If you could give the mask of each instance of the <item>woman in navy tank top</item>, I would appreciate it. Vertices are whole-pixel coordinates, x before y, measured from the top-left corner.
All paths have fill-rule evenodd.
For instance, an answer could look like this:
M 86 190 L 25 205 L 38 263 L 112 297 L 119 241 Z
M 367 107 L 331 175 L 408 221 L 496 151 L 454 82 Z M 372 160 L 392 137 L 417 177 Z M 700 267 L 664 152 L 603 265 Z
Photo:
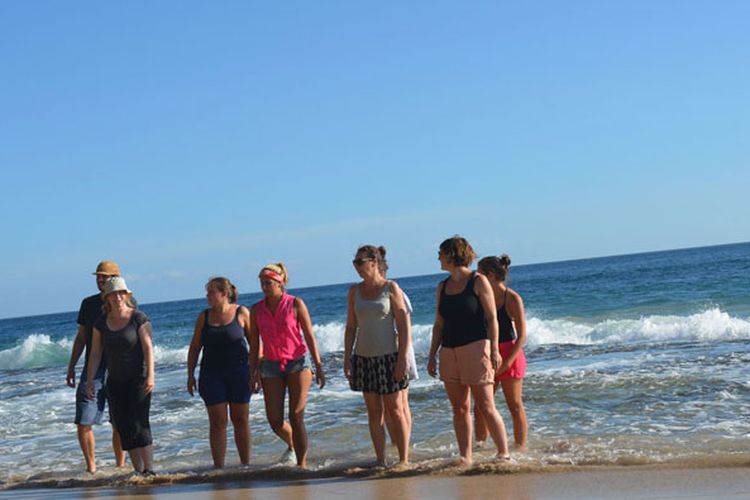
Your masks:
M 472 272 L 469 267 L 475 257 L 473 249 L 465 239 L 457 235 L 442 242 L 438 256 L 442 268 L 451 275 L 437 286 L 437 310 L 427 368 L 429 375 L 436 377 L 438 370 L 437 354 L 439 349 L 439 375 L 444 384 L 453 412 L 453 423 L 459 449 L 461 465 L 470 465 L 472 461 L 472 422 L 470 408 L 470 394 L 474 396 L 476 412 L 481 412 L 497 448 L 497 459 L 509 460 L 507 438 L 503 422 L 495 406 L 493 388 L 494 374 L 501 362 L 498 346 L 498 326 L 492 290 L 486 277 Z
M 209 440 L 214 467 L 219 468 L 224 467 L 226 450 L 227 412 L 234 428 L 234 438 L 241 464 L 249 464 L 251 449 L 249 421 L 249 403 L 252 390 L 249 361 L 250 315 L 247 308 L 236 303 L 238 296 L 237 288 L 226 278 L 216 276 L 206 284 L 207 300 L 210 307 L 198 315 L 188 354 L 188 372 L 187 389 L 192 397 L 196 387 L 194 372 L 199 355 L 202 351 L 198 389 L 206 407 L 209 419 Z

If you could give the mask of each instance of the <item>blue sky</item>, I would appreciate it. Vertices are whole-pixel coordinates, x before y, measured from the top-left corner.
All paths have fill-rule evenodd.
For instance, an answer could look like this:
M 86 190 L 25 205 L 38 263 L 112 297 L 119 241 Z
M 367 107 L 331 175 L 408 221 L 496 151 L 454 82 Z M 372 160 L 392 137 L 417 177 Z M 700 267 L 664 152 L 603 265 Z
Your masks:
M 557 2 L 124 2 L 0 2 L 0 210 L 2 217 L 0 256 L 0 318 L 78 309 L 81 297 L 96 291 L 91 273 L 99 259 L 116 259 L 142 303 L 198 297 L 208 276 L 227 275 L 245 292 L 257 291 L 257 271 L 265 262 L 283 260 L 290 266 L 291 287 L 345 282 L 356 279 L 350 261 L 358 244 L 385 244 L 394 277 L 439 272 L 435 254 L 440 240 L 457 233 L 466 236 L 481 255 L 506 252 L 519 264 L 750 240 L 750 30 L 750 2 L 600 1 Z

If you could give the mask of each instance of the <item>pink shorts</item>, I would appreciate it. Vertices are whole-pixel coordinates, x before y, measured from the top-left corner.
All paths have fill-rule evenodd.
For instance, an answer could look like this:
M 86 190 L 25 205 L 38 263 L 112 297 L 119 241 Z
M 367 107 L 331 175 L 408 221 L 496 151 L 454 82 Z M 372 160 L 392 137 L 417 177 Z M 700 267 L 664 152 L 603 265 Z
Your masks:
M 452 348 L 448 347 L 441 347 L 439 354 L 439 374 L 442 381 L 448 383 L 459 383 L 465 385 L 481 385 L 493 383 L 494 372 L 490 358 L 490 344 L 488 340 L 480 340 L 461 346 Z
M 527 361 L 522 348 L 509 368 L 509 369 L 502 373 L 495 373 L 495 380 L 521 379 L 525 377 Z M 514 340 L 507 342 L 499 343 L 498 347 L 500 355 L 504 359 L 510 355 L 516 341 Z

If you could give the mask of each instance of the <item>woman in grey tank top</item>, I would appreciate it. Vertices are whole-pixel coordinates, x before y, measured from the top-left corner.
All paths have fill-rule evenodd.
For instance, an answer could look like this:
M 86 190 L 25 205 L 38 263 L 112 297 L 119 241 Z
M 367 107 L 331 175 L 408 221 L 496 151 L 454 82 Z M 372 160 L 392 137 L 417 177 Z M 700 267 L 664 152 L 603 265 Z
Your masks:
M 400 463 L 408 463 L 410 431 L 401 393 L 408 387 L 407 364 L 407 352 L 410 342 L 410 327 L 402 292 L 396 283 L 386 279 L 385 248 L 368 245 L 358 248 L 353 264 L 363 281 L 351 287 L 348 296 L 348 309 L 345 340 L 344 372 L 353 390 L 362 392 L 367 409 L 369 429 L 378 464 L 386 465 L 386 440 L 384 420 L 386 412 L 392 424 L 391 429 L 398 450 Z

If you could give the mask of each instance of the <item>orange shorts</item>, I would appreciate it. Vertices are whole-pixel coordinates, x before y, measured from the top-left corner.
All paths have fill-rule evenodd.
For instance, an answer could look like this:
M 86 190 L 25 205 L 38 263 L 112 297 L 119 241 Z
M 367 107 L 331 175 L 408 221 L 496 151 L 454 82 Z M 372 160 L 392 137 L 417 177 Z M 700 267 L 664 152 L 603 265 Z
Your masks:
M 441 347 L 439 355 L 439 374 L 442 381 L 448 383 L 459 383 L 465 385 L 482 385 L 494 383 L 494 371 L 490 358 L 490 341 L 485 339 L 477 341 L 458 347 Z

